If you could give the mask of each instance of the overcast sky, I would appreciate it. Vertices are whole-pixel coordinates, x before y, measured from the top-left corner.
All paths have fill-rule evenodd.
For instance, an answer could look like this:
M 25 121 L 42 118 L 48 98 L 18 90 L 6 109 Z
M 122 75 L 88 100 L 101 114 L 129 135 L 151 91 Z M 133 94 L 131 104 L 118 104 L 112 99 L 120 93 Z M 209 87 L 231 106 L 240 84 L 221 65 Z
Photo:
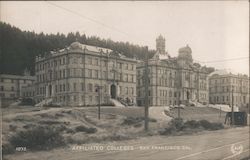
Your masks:
M 20 2 L 6 2 L 0 1 L 0 12 L 1 20 L 24 30 L 34 31 L 38 33 L 42 32 L 49 33 L 65 33 L 78 31 L 89 36 L 94 35 L 104 38 L 109 38 L 115 41 L 128 41 L 135 44 L 146 45 L 151 49 L 155 49 L 155 39 L 160 33 L 166 38 L 166 49 L 171 56 L 177 56 L 179 48 L 188 44 L 192 50 L 193 59 L 203 62 L 201 64 L 215 67 L 219 69 L 231 69 L 232 72 L 237 72 L 247 74 L 249 73 L 249 60 L 245 57 L 249 57 L 249 1 L 229 1 L 225 2 L 221 1 L 206 2 L 190 1 L 186 2 L 182 1 L 172 2 L 174 1 L 142 2 L 129 1 L 125 2 L 92 2 L 88 1 L 84 2 L 79 1 L 69 2 L 64 1 L 56 2 L 47 2 L 43 1 L 33 2 L 26 1 Z M 235 59 L 240 58 L 237 60 L 220 62 L 222 60 Z

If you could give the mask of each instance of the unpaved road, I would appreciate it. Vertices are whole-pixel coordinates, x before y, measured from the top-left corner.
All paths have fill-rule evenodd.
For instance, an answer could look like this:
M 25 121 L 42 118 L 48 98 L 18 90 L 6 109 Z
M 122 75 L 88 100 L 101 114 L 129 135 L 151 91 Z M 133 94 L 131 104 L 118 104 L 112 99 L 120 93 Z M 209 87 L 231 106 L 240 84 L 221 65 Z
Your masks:
M 228 160 L 232 159 L 237 160 L 249 156 L 249 127 L 238 127 L 240 128 L 235 128 L 216 131 L 206 131 L 191 135 L 167 137 L 163 136 L 156 136 L 140 138 L 135 140 L 119 141 L 110 143 L 92 144 L 83 144 L 78 146 L 77 149 L 75 145 L 68 147 L 49 151 L 31 152 L 29 151 L 21 152 L 11 156 L 5 157 L 10 160 L 59 160 Z M 241 153 L 235 156 L 233 153 Z M 120 146 L 120 150 L 118 150 Z

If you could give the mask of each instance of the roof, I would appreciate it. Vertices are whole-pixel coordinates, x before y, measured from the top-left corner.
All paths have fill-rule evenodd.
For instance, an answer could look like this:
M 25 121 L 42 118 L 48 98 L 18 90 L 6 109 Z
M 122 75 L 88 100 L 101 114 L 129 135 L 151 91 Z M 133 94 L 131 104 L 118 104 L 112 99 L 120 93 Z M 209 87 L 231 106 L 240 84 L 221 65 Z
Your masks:
M 0 78 L 14 79 L 29 80 L 35 80 L 35 76 L 30 76 L 16 75 L 4 74 L 0 74 Z
M 113 52 L 113 50 L 105 48 L 94 46 L 83 44 L 82 44 L 78 42 L 74 42 L 69 46 L 74 49 L 80 48 L 78 49 L 86 49 L 90 51 L 97 52 L 98 52 L 102 51 L 106 53 Z
M 225 69 L 220 69 L 222 70 L 217 70 L 209 74 L 209 77 L 216 75 L 223 76 L 231 75 L 232 76 L 238 76 L 247 77 L 249 76 L 245 75 L 233 72 L 231 70 Z

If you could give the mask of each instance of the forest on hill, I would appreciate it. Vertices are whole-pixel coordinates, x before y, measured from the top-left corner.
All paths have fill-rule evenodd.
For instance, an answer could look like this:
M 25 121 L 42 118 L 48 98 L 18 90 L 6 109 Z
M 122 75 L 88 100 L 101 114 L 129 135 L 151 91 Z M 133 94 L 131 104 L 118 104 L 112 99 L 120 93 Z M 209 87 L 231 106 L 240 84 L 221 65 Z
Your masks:
M 50 34 L 38 33 L 27 31 L 23 31 L 16 27 L 6 23 L 0 21 L 0 74 L 11 74 L 22 75 L 25 69 L 31 72 L 31 75 L 34 75 L 35 61 L 35 57 L 38 55 L 43 55 L 47 52 L 64 48 L 68 46 L 73 42 L 77 40 L 79 42 L 83 44 L 91 45 L 101 47 L 108 48 L 121 53 L 128 57 L 137 59 L 141 60 L 145 58 L 145 53 L 148 53 L 150 59 L 154 54 L 156 50 L 148 50 L 146 46 L 141 46 L 129 43 L 130 42 L 116 42 L 110 39 L 102 39 L 96 36 L 88 36 L 84 34 L 80 34 L 79 32 L 72 32 L 65 35 L 61 33 L 54 34 Z M 215 69 L 212 67 L 205 67 L 210 74 Z
M 110 39 L 102 39 L 96 36 L 88 36 L 84 34 L 80 34 L 79 32 L 72 33 L 74 32 L 69 33 L 66 35 L 60 33 L 54 34 L 50 34 L 38 33 L 27 31 L 23 31 L 16 27 L 6 23 L 0 22 L 0 70 L 0 74 L 15 74 L 19 75 L 23 74 L 24 70 L 27 69 L 31 72 L 32 76 L 34 73 L 34 68 L 35 56 L 40 55 L 44 55 L 44 53 L 54 50 L 65 48 L 65 47 L 70 45 L 73 42 L 77 40 L 81 43 L 91 45 L 107 48 L 117 51 L 123 54 L 128 57 L 140 59 L 144 59 L 144 55 L 148 52 L 150 57 L 154 55 L 155 50 L 147 50 L 146 46 L 141 46 L 129 43 L 130 42 L 116 42 Z

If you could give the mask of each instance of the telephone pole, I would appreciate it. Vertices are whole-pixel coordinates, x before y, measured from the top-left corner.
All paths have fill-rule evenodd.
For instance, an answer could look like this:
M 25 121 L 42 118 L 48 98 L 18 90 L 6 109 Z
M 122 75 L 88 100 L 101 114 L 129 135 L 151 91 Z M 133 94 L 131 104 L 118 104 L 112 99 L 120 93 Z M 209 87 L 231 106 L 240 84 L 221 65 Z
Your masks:
M 100 114 L 101 100 L 101 93 L 100 89 L 101 91 L 101 86 L 97 86 L 96 91 L 97 93 L 98 91 L 98 118 L 100 121 Z
M 149 97 L 148 93 L 148 89 L 149 85 L 148 87 L 149 83 L 148 85 L 149 80 L 148 73 L 148 49 L 147 47 L 146 55 L 145 70 L 145 77 L 144 75 L 145 81 L 145 97 L 144 102 L 145 100 L 144 104 L 145 102 L 145 119 L 144 123 L 145 122 L 144 126 L 144 130 L 147 131 L 148 131 L 148 122 L 149 110 L 148 112 L 149 108 L 149 106 L 148 95 Z
M 233 94 L 234 90 L 232 85 L 232 106 L 231 110 L 232 108 L 231 119 L 231 125 L 234 126 L 234 98 Z

